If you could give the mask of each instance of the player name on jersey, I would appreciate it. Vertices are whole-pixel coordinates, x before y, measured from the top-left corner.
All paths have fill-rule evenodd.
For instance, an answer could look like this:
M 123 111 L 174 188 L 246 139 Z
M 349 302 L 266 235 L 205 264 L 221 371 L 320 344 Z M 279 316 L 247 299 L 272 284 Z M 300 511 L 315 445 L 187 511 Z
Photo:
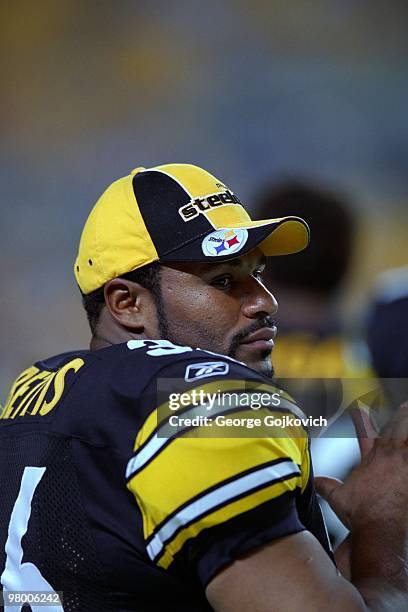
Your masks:
M 65 377 L 70 370 L 76 373 L 84 364 L 84 360 L 80 358 L 75 358 L 56 371 L 41 370 L 37 367 L 33 366 L 25 370 L 16 380 L 10 392 L 0 418 L 3 419 L 12 419 L 27 415 L 36 415 L 43 416 L 48 414 L 57 404 L 64 392 L 65 388 Z

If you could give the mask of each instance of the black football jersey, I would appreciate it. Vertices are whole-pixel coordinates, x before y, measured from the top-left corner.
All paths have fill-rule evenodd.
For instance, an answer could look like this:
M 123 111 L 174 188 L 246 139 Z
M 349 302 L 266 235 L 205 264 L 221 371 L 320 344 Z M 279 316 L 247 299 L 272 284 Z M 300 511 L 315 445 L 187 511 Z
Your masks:
M 217 573 L 240 556 L 268 542 L 306 529 L 312 532 L 331 556 L 330 547 L 314 488 L 307 434 L 258 437 L 231 433 L 231 428 L 223 436 L 204 424 L 205 414 L 236 417 L 248 410 L 239 401 L 244 393 L 253 393 L 257 388 L 270 395 L 277 391 L 270 380 L 235 360 L 205 351 L 175 345 L 167 341 L 134 340 L 95 351 L 70 352 L 34 364 L 15 380 L 0 419 L 0 581 L 4 594 L 14 592 L 62 594 L 62 602 L 51 607 L 31 608 L 51 612 L 156 611 L 198 612 L 211 609 L 205 597 L 205 587 Z M 235 393 L 235 401 L 227 407 L 216 404 L 211 408 L 193 401 L 194 393 Z M 291 414 L 292 400 L 283 394 L 283 403 L 274 412 Z M 182 405 L 175 407 L 174 384 L 183 396 Z M 177 426 L 169 429 L 169 415 Z

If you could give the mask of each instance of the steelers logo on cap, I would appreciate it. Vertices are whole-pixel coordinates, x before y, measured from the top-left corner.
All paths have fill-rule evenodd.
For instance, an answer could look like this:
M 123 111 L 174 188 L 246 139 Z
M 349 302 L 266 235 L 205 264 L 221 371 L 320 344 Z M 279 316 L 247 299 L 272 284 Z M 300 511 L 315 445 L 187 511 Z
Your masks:
M 211 233 L 204 238 L 202 242 L 202 250 L 204 254 L 209 257 L 231 255 L 241 250 L 247 241 L 248 237 L 248 231 L 243 228 L 235 229 L 220 229 Z

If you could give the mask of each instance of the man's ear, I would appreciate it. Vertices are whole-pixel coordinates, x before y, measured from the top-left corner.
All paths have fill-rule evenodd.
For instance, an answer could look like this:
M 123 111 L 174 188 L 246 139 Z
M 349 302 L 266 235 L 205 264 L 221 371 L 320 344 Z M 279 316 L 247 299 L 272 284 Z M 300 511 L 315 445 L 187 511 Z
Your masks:
M 107 282 L 104 287 L 104 294 L 106 306 L 111 315 L 120 325 L 137 333 L 143 333 L 145 329 L 149 324 L 151 316 L 154 311 L 154 305 L 151 294 L 147 289 L 140 285 L 131 281 L 120 278 L 116 278 Z

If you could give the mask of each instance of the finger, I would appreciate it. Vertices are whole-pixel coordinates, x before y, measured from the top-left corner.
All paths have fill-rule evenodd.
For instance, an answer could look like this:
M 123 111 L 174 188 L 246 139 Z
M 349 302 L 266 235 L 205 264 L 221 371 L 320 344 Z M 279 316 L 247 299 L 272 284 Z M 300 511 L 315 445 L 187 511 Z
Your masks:
M 317 476 L 314 480 L 317 493 L 327 502 L 335 513 L 347 527 L 349 524 L 349 519 L 344 499 L 342 499 L 341 492 L 343 485 L 342 481 L 335 478 L 322 476 Z
M 317 476 L 314 478 L 314 482 L 317 493 L 327 501 L 329 502 L 330 497 L 333 495 L 334 491 L 343 486 L 343 482 L 337 478 L 325 476 Z
M 361 401 L 357 399 L 359 408 L 352 409 L 351 414 L 356 433 L 357 439 L 359 444 L 361 456 L 364 457 L 373 449 L 375 439 L 378 437 L 378 432 L 370 418 L 370 407 L 365 404 Z
M 401 440 L 408 440 L 408 402 L 405 402 L 400 406 L 385 427 L 381 435 L 384 438 L 394 439 Z

